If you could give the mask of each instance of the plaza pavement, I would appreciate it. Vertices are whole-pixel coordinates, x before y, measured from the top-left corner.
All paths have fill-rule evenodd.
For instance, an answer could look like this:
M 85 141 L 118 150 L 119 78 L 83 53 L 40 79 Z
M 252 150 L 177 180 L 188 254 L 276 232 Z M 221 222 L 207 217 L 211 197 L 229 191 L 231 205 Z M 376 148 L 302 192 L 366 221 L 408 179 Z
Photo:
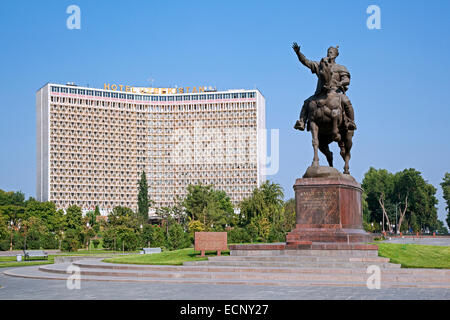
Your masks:
M 331 300 L 335 299 L 344 300 L 403 300 L 407 299 L 416 300 L 450 300 L 450 290 L 444 289 L 396 288 L 372 290 L 362 287 L 290 287 L 268 286 L 188 284 L 141 283 L 96 282 L 81 282 L 81 289 L 68 290 L 66 286 L 66 281 L 60 280 L 41 280 L 10 277 L 2 273 L 11 268 L 5 268 L 0 275 L 0 300 L 9 299 L 30 300 L 114 300 L 118 299 L 125 300 L 305 300 Z
M 450 237 L 444 237 L 428 238 L 422 237 L 424 238 L 418 237 L 403 237 L 405 238 L 398 237 L 394 237 L 389 240 L 381 241 L 379 242 L 386 243 L 407 244 L 431 245 L 442 246 L 450 246 Z
M 80 289 L 69 290 L 66 286 L 66 280 L 52 280 L 30 279 L 6 276 L 3 272 L 15 268 L 1 268 L 0 273 L 0 300 L 109 300 L 250 300 L 364 300 L 450 300 L 450 290 L 443 288 L 395 288 L 369 289 L 365 287 L 302 286 L 283 286 L 247 285 L 168 283 L 141 283 L 83 281 Z M 384 242 L 389 243 L 409 243 L 429 245 L 450 245 L 450 238 L 440 238 L 393 238 Z

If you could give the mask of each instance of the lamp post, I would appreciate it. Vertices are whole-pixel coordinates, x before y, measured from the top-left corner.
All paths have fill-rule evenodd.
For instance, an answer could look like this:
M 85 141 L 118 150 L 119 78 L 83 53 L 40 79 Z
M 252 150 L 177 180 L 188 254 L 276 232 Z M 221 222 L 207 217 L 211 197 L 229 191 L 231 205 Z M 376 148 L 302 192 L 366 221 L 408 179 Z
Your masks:
M 12 243 L 13 233 L 13 220 L 11 220 L 10 223 L 10 227 L 11 231 L 10 234 L 11 232 L 10 239 L 10 251 L 12 251 L 13 247 Z
M 396 208 L 395 212 L 396 216 L 396 231 L 397 235 L 399 233 L 398 226 L 398 219 L 397 217 L 398 205 L 402 203 L 401 202 L 397 202 L 399 203 L 396 203 Z
M 90 248 L 89 243 L 90 245 L 89 231 L 90 225 L 88 221 L 86 224 L 87 229 L 86 233 L 87 239 L 87 249 L 89 253 Z

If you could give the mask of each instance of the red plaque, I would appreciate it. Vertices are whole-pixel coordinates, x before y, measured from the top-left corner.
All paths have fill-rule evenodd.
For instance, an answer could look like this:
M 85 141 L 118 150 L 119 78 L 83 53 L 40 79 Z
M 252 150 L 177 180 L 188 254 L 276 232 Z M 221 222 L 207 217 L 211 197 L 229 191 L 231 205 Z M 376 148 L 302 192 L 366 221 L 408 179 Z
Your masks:
M 205 256 L 205 251 L 217 251 L 217 255 L 221 255 L 221 251 L 228 250 L 227 243 L 227 232 L 195 232 L 195 251 L 201 251 L 201 256 Z

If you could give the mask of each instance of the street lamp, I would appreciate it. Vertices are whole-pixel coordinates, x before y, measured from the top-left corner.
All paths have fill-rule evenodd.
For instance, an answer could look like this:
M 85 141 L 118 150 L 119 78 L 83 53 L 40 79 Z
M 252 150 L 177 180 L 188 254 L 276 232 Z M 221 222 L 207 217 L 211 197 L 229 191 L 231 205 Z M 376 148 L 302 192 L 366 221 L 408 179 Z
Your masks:
M 89 247 L 90 242 L 89 235 L 89 231 L 90 225 L 88 221 L 86 224 L 87 230 L 86 235 L 88 240 L 87 241 L 87 249 L 89 252 L 90 248 L 89 249 L 90 245 Z
M 396 232 L 398 235 L 399 231 L 398 228 L 397 230 L 398 226 L 398 221 L 397 217 L 398 205 L 402 203 L 401 202 L 397 202 L 399 203 L 396 203 L 396 211 L 395 209 L 396 216 Z
M 10 251 L 12 251 L 13 247 L 12 243 L 13 233 L 13 220 L 11 220 L 10 223 L 11 234 L 10 237 Z

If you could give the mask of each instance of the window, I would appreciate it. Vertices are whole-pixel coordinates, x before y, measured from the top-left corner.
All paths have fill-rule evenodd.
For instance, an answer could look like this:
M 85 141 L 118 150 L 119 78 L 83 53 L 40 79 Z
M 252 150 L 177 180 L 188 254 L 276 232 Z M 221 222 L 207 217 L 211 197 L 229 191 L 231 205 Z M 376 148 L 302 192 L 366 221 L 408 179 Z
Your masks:
M 241 93 L 240 96 L 240 98 L 246 98 L 247 96 L 247 94 L 245 93 Z
M 128 94 L 126 98 L 129 100 L 134 100 L 134 95 L 130 94 Z
M 94 95 L 92 90 L 88 90 L 87 93 L 88 96 L 93 96 Z
M 193 95 L 192 97 L 191 95 L 191 100 L 198 100 L 198 95 Z
M 85 95 L 85 90 L 83 89 L 78 89 L 78 94 L 81 95 Z
M 160 97 L 156 96 L 152 96 L 151 99 L 152 97 L 151 101 L 158 101 L 158 98 Z
M 176 101 L 182 101 L 182 98 L 184 97 L 180 96 L 176 96 Z
M 70 93 L 72 94 L 76 94 L 77 93 L 77 89 L 71 88 L 70 89 Z
M 215 99 L 215 95 L 213 94 L 209 94 L 207 96 L 209 101 L 210 100 L 214 100 Z
M 59 88 L 54 86 L 52 86 L 51 89 L 52 92 L 59 92 Z
M 216 94 L 216 99 L 222 99 L 222 94 Z
M 199 98 L 201 100 L 206 100 L 207 96 L 205 95 L 200 95 Z
M 100 91 L 95 91 L 95 96 L 100 97 L 102 96 L 102 92 Z
M 183 95 L 183 100 L 186 101 L 190 101 L 190 97 L 191 98 L 189 95 L 185 95 L 184 97 Z
M 162 96 L 160 97 L 158 98 L 160 98 L 159 101 L 167 101 L 167 97 L 163 96 L 165 97 Z
M 168 101 L 174 101 L 174 96 L 169 96 L 168 99 Z

